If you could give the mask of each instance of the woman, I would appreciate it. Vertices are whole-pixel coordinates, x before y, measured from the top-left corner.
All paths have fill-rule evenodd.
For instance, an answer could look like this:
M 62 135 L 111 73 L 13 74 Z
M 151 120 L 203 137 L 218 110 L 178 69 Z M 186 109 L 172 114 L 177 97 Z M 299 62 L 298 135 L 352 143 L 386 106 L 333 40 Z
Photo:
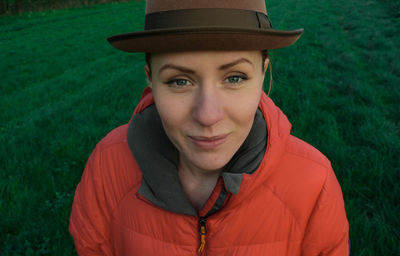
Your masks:
M 273 30 L 266 14 L 264 0 L 241 1 L 197 1 L 147 0 L 145 31 L 113 36 L 109 40 L 112 45 L 124 51 L 147 53 L 145 71 L 149 82 L 129 124 L 117 128 L 108 134 L 96 147 L 89 159 L 80 183 L 77 187 L 70 220 L 70 229 L 79 255 L 348 255 L 348 227 L 341 190 L 328 160 L 316 149 L 290 134 L 290 123 L 263 91 L 262 85 L 269 60 L 266 50 L 288 46 L 298 39 L 303 30 L 287 31 Z

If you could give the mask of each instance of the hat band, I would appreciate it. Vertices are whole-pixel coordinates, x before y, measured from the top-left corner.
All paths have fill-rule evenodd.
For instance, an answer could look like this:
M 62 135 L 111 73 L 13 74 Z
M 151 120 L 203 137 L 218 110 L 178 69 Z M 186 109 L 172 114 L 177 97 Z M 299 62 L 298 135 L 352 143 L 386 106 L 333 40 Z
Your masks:
M 145 18 L 145 30 L 189 28 L 202 27 L 231 27 L 249 29 L 272 29 L 272 25 L 267 15 L 263 13 L 249 10 L 217 8 L 203 8 L 199 9 L 188 9 L 164 11 L 147 14 Z

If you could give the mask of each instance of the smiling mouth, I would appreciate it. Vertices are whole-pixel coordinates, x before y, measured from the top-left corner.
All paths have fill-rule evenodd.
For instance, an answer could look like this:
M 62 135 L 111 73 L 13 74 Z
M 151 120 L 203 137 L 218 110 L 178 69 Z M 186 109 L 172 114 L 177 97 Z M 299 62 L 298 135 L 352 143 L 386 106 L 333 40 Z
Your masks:
M 215 149 L 226 141 L 229 135 L 230 134 L 224 134 L 222 135 L 214 136 L 210 137 L 202 136 L 188 136 L 192 143 L 198 147 L 202 149 L 207 150 Z

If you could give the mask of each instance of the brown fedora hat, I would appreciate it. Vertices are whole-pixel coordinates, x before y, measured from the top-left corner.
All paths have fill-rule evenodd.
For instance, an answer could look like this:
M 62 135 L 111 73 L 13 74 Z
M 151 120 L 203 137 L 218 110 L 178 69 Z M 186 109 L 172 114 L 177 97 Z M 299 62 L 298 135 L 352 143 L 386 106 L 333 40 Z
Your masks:
M 288 31 L 274 30 L 268 17 L 264 0 L 146 0 L 145 27 L 144 31 L 115 35 L 108 38 L 109 43 L 118 49 L 128 52 L 147 52 L 154 53 L 199 50 L 261 50 L 281 48 L 291 45 L 302 35 L 303 29 L 292 30 Z

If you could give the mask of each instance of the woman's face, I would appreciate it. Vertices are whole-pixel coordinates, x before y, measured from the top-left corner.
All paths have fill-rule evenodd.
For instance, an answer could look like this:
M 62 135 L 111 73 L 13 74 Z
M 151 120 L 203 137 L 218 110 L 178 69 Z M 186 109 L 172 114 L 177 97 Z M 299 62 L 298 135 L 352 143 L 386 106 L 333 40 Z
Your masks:
M 260 51 L 237 51 L 231 52 L 217 51 L 209 52 L 191 52 L 160 54 L 152 54 L 151 61 L 151 78 L 149 68 L 145 67 L 146 73 L 150 82 L 156 106 L 160 116 L 166 133 L 179 152 L 180 164 L 206 173 L 219 170 L 225 166 L 242 144 L 250 131 L 258 105 L 261 96 L 265 70 L 268 62 L 262 68 L 262 57 Z

